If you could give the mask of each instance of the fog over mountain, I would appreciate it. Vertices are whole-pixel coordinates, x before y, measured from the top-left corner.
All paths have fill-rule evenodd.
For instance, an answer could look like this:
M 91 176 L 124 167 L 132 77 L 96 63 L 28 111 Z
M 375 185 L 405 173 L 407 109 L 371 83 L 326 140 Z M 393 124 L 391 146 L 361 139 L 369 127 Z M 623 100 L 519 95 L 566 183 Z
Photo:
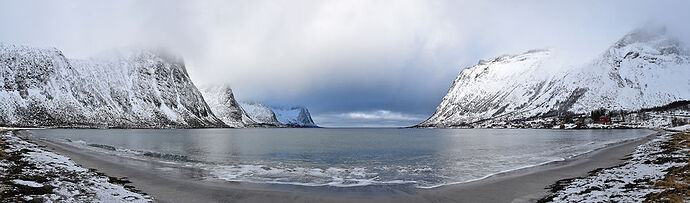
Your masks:
M 315 123 L 320 126 L 405 126 L 417 124 L 432 115 L 453 81 L 464 68 L 474 66 L 479 60 L 539 48 L 552 49 L 553 67 L 566 67 L 570 64 L 583 64 L 597 57 L 630 31 L 645 24 L 664 24 L 671 35 L 690 43 L 690 28 L 685 21 L 690 18 L 689 1 L 560 1 L 554 2 L 532 1 L 484 1 L 480 2 L 403 0 L 399 1 L 334 1 L 137 1 L 133 0 L 100 2 L 79 0 L 75 1 L 4 1 L 0 7 L 0 42 L 41 48 L 58 47 L 67 58 L 76 60 L 90 57 L 114 48 L 129 47 L 155 47 L 167 50 L 183 57 L 189 77 L 197 85 L 218 83 L 230 85 L 237 100 L 257 100 L 271 106 L 301 104 L 308 108 Z

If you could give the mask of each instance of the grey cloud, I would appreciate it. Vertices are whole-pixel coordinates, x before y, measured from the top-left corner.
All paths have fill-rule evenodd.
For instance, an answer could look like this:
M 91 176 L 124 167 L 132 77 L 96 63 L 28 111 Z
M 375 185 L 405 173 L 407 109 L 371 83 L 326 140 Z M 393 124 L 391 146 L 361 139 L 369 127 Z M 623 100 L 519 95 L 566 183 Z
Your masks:
M 394 112 L 387 110 L 377 110 L 375 111 L 370 111 L 366 112 L 360 111 L 356 112 L 338 113 L 322 114 L 314 117 L 315 122 L 318 122 L 320 126 L 329 127 L 389 127 L 412 126 L 426 119 L 425 115 L 419 115 L 407 114 L 399 112 Z
M 688 1 L 425 1 L 421 0 L 375 1 L 321 1 L 303 0 L 281 1 L 142 1 L 135 0 L 115 1 L 31 1 L 4 1 L 0 7 L 0 41 L 38 46 L 55 46 L 65 51 L 66 56 L 79 58 L 86 57 L 108 49 L 126 46 L 154 46 L 168 48 L 184 56 L 191 76 L 197 84 L 230 83 L 240 99 L 261 100 L 271 104 L 304 104 L 316 115 L 337 115 L 350 112 L 370 112 L 382 109 L 414 115 L 431 115 L 455 77 L 462 68 L 475 64 L 479 59 L 524 51 L 529 49 L 550 47 L 578 61 L 598 54 L 631 29 L 649 22 L 668 24 L 670 30 L 682 37 L 690 36 L 685 20 L 690 18 Z

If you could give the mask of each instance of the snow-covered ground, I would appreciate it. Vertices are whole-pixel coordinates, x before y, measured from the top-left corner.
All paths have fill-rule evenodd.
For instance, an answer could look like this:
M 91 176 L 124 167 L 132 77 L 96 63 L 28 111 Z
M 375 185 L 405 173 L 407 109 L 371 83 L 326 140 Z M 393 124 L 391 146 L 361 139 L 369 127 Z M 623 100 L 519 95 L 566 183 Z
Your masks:
M 553 202 L 642 202 L 650 193 L 658 193 L 666 189 L 652 186 L 658 181 L 664 178 L 669 168 L 674 167 L 680 167 L 688 164 L 687 160 L 690 155 L 687 149 L 670 150 L 667 146 L 673 138 L 673 133 L 665 133 L 642 145 L 638 146 L 628 161 L 621 165 L 616 167 L 590 172 L 590 176 L 582 178 L 570 179 L 566 179 L 559 182 L 552 186 L 552 190 L 553 194 L 544 199 Z
M 686 125 L 674 127 L 673 128 L 669 128 L 670 130 L 679 131 L 690 131 L 690 124 L 686 124 Z
M 151 202 L 154 198 L 138 192 L 131 187 L 113 183 L 114 182 L 128 182 L 125 180 L 108 177 L 97 172 L 79 166 L 68 158 L 43 149 L 37 145 L 23 140 L 15 135 L 11 130 L 7 132 L 0 132 L 0 150 L 0 186 L 1 190 L 0 201 L 5 202 L 23 202 L 28 201 L 51 202 Z

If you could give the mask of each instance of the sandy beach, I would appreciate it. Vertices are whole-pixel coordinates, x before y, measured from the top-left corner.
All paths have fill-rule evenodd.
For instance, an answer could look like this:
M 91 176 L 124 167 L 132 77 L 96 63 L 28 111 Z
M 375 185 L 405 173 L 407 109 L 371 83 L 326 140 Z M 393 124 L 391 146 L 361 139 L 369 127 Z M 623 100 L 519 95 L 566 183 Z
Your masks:
M 547 187 L 562 179 L 585 176 L 592 170 L 611 167 L 621 164 L 626 156 L 632 153 L 636 147 L 651 139 L 653 134 L 642 139 L 620 143 L 564 161 L 498 174 L 482 180 L 427 189 L 416 188 L 411 185 L 396 185 L 352 187 L 335 187 L 323 186 L 317 187 L 271 184 L 262 184 L 230 182 L 214 179 L 205 179 L 206 172 L 191 168 L 172 168 L 162 173 L 154 168 L 169 168 L 165 163 L 146 161 L 96 153 L 90 150 L 77 148 L 61 143 L 33 138 L 25 133 L 19 133 L 38 144 L 47 146 L 49 150 L 68 157 L 85 168 L 92 168 L 111 176 L 120 178 L 125 177 L 139 190 L 152 196 L 159 202 L 321 202 L 484 202 L 533 202 L 547 195 Z

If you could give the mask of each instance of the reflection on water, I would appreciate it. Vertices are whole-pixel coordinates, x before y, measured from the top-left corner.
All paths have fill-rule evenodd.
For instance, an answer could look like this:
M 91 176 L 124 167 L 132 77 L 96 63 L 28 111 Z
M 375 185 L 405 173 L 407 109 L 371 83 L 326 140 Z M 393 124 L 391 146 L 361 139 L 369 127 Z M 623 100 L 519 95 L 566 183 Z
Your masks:
M 608 144 L 641 137 L 653 133 L 648 130 L 541 130 L 519 129 L 322 129 L 196 129 L 174 130 L 78 130 L 56 129 L 30 131 L 36 136 L 96 149 L 118 152 L 120 155 L 173 162 L 206 170 L 215 177 L 223 180 L 310 185 L 354 186 L 374 184 L 412 183 L 420 187 L 430 187 L 477 179 L 503 171 L 555 161 L 588 152 Z

